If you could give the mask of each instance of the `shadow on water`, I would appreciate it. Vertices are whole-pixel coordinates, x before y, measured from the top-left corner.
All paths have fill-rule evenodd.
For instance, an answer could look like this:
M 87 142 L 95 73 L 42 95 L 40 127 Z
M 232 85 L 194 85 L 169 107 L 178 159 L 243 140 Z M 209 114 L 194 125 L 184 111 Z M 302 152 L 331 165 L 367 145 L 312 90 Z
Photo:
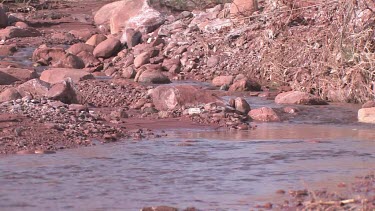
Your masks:
M 375 133 L 371 128 L 348 126 L 329 126 L 278 124 L 260 124 L 257 129 L 247 132 L 202 131 L 192 130 L 188 131 L 176 130 L 167 138 L 134 142 L 130 141 L 75 150 L 66 150 L 53 155 L 23 156 L 8 156 L 0 158 L 0 206 L 8 210 L 26 209 L 35 210 L 61 209 L 68 210 L 117 210 L 139 210 L 142 206 L 169 205 L 180 207 L 195 206 L 204 210 L 246 210 L 258 203 L 269 200 L 281 200 L 274 194 L 277 189 L 308 188 L 335 188 L 339 182 L 347 182 L 357 175 L 363 175 L 375 169 L 375 156 L 373 152 Z M 180 146 L 188 140 L 189 145 Z

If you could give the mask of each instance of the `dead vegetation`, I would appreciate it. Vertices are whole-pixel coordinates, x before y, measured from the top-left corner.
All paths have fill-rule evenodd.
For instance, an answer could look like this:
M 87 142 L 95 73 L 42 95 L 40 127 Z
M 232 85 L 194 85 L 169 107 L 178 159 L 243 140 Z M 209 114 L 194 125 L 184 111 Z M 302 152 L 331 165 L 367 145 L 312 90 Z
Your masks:
M 284 4 L 279 1 L 271 0 L 262 3 L 259 12 L 249 17 L 236 19 L 237 23 L 249 28 L 244 43 L 249 43 L 250 50 L 240 52 L 246 56 L 253 55 L 252 59 L 240 68 L 247 70 L 247 74 L 251 76 L 255 75 L 264 82 L 269 82 L 271 86 L 290 85 L 293 89 L 306 91 L 320 96 L 324 99 L 335 101 L 361 103 L 374 98 L 373 85 L 375 78 L 375 3 L 367 0 L 322 0 L 300 6 L 292 4 Z

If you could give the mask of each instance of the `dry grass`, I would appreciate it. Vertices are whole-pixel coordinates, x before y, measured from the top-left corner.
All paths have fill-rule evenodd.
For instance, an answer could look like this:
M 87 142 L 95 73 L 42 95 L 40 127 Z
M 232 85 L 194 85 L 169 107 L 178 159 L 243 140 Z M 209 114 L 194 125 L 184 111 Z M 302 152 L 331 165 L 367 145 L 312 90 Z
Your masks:
M 307 91 L 333 101 L 342 101 L 359 103 L 375 98 L 372 89 L 373 81 L 375 81 L 375 12 L 367 8 L 366 2 L 362 0 L 355 1 L 349 0 L 339 0 L 337 1 L 325 1 L 316 5 L 303 8 L 296 8 L 292 11 L 288 8 L 278 9 L 261 13 L 257 17 L 253 17 L 251 22 L 261 19 L 267 20 L 268 24 L 267 34 L 263 40 L 268 46 L 258 52 L 263 59 L 259 64 L 261 74 L 269 80 L 278 83 L 291 85 L 294 89 Z M 367 14 L 369 18 L 363 18 L 363 14 Z M 264 5 L 266 11 L 268 5 Z

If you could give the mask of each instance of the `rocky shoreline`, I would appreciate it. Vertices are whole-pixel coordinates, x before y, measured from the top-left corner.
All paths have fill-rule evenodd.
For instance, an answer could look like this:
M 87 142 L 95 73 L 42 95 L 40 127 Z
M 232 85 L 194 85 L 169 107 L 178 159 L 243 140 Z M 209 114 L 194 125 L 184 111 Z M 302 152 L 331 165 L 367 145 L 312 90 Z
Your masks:
M 327 100 L 309 91 L 296 91 L 294 86 L 282 83 L 273 88 L 275 81 L 266 82 L 251 70 L 250 59 L 238 59 L 236 55 L 240 53 L 245 55 L 253 42 L 249 37 L 254 31 L 254 21 L 245 29 L 234 24 L 243 14 L 238 10 L 232 8 L 235 3 L 220 5 L 201 11 L 187 11 L 177 12 L 167 6 L 143 1 L 132 3 L 132 1 L 104 2 L 93 1 L 52 3 L 47 1 L 43 3 L 34 3 L 30 5 L 16 4 L 2 5 L 1 10 L 3 27 L 0 31 L 2 42 L 0 52 L 3 59 L 0 63 L 0 89 L 2 136 L 0 153 L 31 153 L 37 151 L 54 151 L 59 149 L 91 145 L 96 141 L 108 142 L 128 138 L 159 137 L 147 129 L 131 126 L 130 122 L 139 119 L 150 120 L 173 119 L 183 125 L 191 122 L 206 126 L 239 130 L 248 130 L 253 128 L 251 122 L 256 121 L 267 122 L 288 120 L 298 114 L 298 108 L 292 105 L 328 105 Z M 267 107 L 252 109 L 243 96 L 258 96 L 267 99 L 275 99 L 276 104 L 285 105 L 278 109 Z M 373 123 L 373 101 L 366 103 L 359 116 L 360 121 Z M 26 47 L 34 49 L 31 55 L 24 55 L 22 63 L 13 56 Z M 118 11 L 130 5 L 132 9 L 131 15 L 124 15 Z M 258 9 L 254 14 L 266 11 L 270 5 L 263 3 Z M 253 5 L 247 5 L 246 11 L 254 12 Z M 226 100 L 221 96 L 234 96 Z M 228 18 L 234 16 L 238 19 Z

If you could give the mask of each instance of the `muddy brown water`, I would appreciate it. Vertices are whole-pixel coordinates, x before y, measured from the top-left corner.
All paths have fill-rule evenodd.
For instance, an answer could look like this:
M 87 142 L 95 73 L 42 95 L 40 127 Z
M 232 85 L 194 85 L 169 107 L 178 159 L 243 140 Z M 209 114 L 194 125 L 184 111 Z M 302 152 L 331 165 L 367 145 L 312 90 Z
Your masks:
M 43 155 L 5 156 L 0 158 L 0 210 L 139 210 L 142 206 L 167 205 L 182 207 L 194 206 L 203 210 L 246 210 L 264 202 L 282 200 L 274 191 L 281 189 L 288 190 L 298 188 L 323 188 L 336 189 L 339 182 L 350 182 L 354 176 L 362 176 L 373 171 L 375 167 L 374 143 L 375 131 L 370 126 L 356 125 L 328 125 L 278 123 L 274 124 L 260 124 L 257 129 L 244 132 L 188 130 L 180 130 L 170 131 L 169 136 L 158 140 L 130 141 L 72 150 L 65 150 L 52 155 Z M 189 140 L 189 146 L 180 146 L 184 140 Z

